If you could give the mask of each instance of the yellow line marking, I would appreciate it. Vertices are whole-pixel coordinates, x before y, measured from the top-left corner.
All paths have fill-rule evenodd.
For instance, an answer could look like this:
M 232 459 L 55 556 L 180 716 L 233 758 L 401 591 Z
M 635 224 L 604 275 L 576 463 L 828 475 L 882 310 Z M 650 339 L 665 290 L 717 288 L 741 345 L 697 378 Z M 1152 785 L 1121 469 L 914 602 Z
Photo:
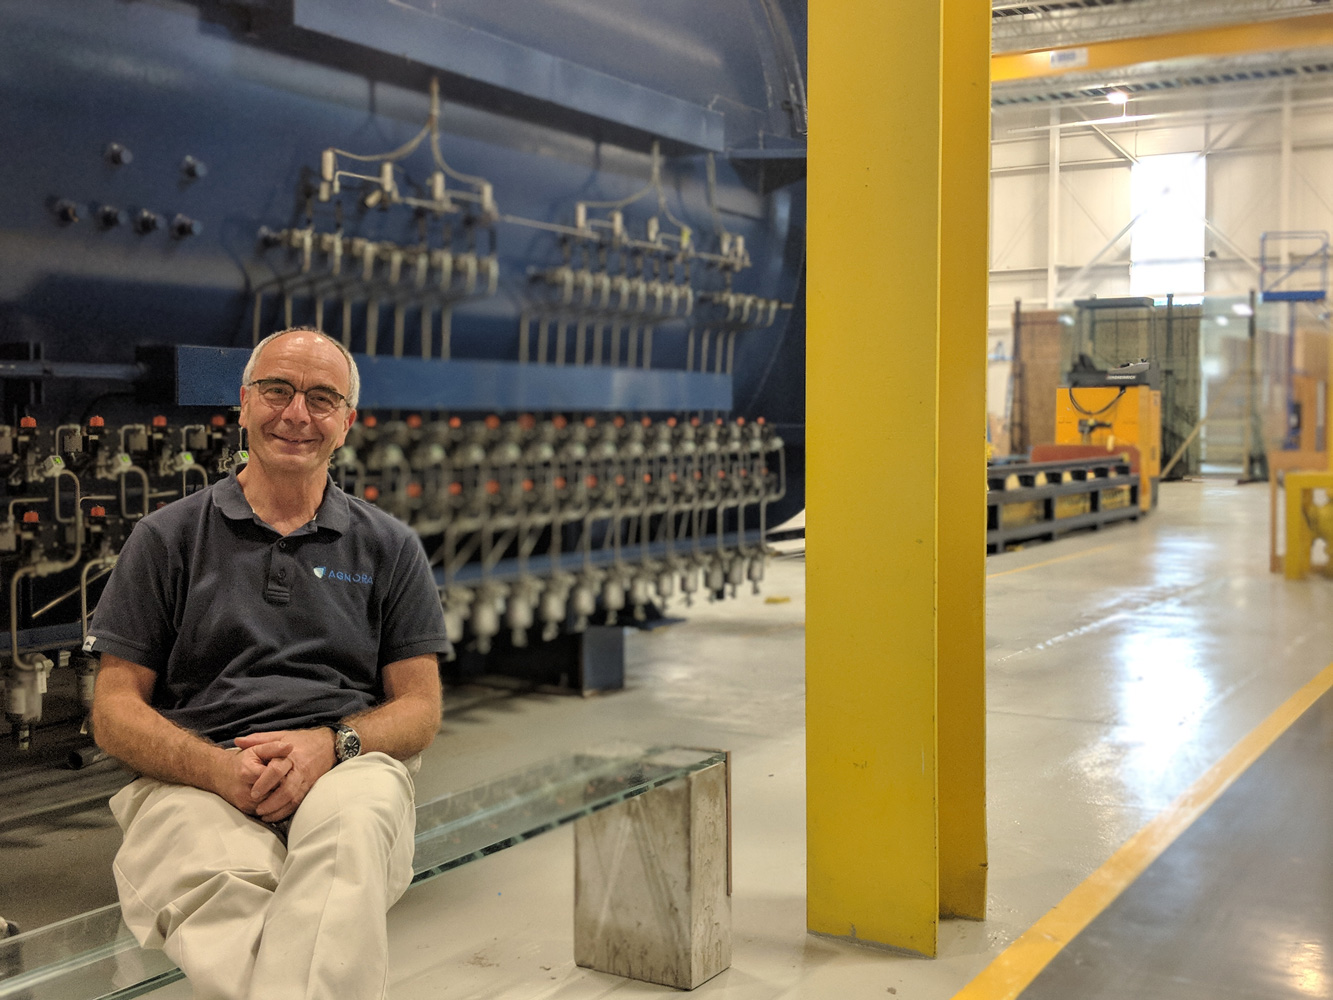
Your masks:
M 1078 552 L 1011 569 L 988 574 L 986 578 L 990 579 L 1054 564 L 1107 550 L 1114 547 L 1111 543 Z
M 989 966 L 954 996 L 954 1000 L 1014 1000 L 1036 977 L 1044 967 L 1185 831 L 1252 763 L 1316 701 L 1333 686 L 1332 662 L 1240 741 L 1165 810 L 1134 835 L 1099 868 L 991 962 Z

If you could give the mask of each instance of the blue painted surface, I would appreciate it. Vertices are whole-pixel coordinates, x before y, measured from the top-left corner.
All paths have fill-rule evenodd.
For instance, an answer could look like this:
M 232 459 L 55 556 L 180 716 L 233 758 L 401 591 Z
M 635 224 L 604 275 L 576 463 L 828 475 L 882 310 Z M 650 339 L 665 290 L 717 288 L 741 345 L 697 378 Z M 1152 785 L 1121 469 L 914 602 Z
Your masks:
M 504 38 L 431 12 L 387 0 L 294 0 L 293 23 L 302 28 L 399 56 L 518 94 L 704 150 L 720 152 L 724 149 L 724 115 L 705 107 Z
M 352 0 L 320 5 L 192 0 L 163 4 L 99 0 L 0 0 L 0 125 L 6 137 L 5 192 L 0 209 L 0 358 L 46 363 L 40 396 L 0 385 L 4 421 L 25 412 L 52 426 L 97 412 L 111 423 L 145 419 L 144 401 L 124 393 L 139 347 L 187 345 L 238 349 L 285 324 L 284 296 L 294 324 L 311 324 L 319 293 L 331 310 L 337 294 L 300 278 L 296 251 L 262 246 L 258 232 L 304 226 L 403 245 L 496 248 L 500 271 L 498 294 L 453 306 L 451 359 L 500 365 L 486 410 L 537 409 L 518 366 L 520 313 L 544 292 L 532 275 L 566 260 L 560 234 L 503 221 L 468 233 L 461 215 L 421 223 L 410 209 L 363 210 L 353 190 L 338 208 L 307 197 L 326 147 L 380 154 L 410 141 L 427 119 L 429 81 L 438 76 L 443 97 L 439 126 L 442 152 L 454 169 L 488 178 L 503 215 L 569 225 L 577 202 L 622 202 L 627 231 L 641 237 L 651 216 L 688 223 L 700 251 L 717 251 L 722 231 L 743 238 L 753 266 L 730 276 L 696 259 L 690 275 L 699 292 L 726 289 L 794 304 L 770 327 L 737 335 L 730 413 L 795 428 L 804 425 L 804 1 L 794 0 L 619 0 L 615 3 L 544 4 L 521 0 L 398 0 L 402 22 L 448 14 L 447 37 L 470 37 L 523 56 L 523 67 L 478 67 L 465 46 L 413 54 L 427 36 L 379 29 L 379 19 L 313 31 L 316 6 L 345 17 Z M 700 311 L 656 325 L 653 343 L 654 384 L 645 390 L 634 375 L 615 376 L 579 409 L 616 405 L 648 410 L 683 398 L 685 408 L 715 409 L 717 386 L 683 372 L 689 339 L 716 321 Z M 435 166 L 427 143 L 398 162 L 403 191 L 420 194 Z M 662 143 L 662 197 L 648 189 L 653 139 Z M 387 351 L 396 302 L 387 296 L 380 311 L 379 346 Z M 357 304 L 351 349 L 366 352 L 367 307 Z M 201 233 L 179 239 L 168 231 L 177 214 L 201 223 Z M 793 453 L 790 504 L 800 507 L 800 456 Z M 132 151 L 132 160 L 116 166 L 104 154 L 112 141 Z M 149 210 L 162 225 L 142 233 L 127 222 Z M 408 302 L 406 321 L 409 356 L 421 310 Z M 187 155 L 207 164 L 206 175 L 191 178 L 180 169 Z M 100 222 L 103 205 L 124 213 L 121 225 Z M 79 221 L 62 223 L 55 208 L 72 202 Z M 705 136 L 691 145 L 686 132 L 698 126 Z
M 460 411 L 607 412 L 731 410 L 732 401 L 730 376 L 669 371 L 597 367 L 556 366 L 490 361 L 439 361 L 359 355 L 356 359 L 361 377 L 360 409 L 399 408 Z M 184 347 L 177 350 L 177 403 L 181 405 L 234 406 L 249 350 Z

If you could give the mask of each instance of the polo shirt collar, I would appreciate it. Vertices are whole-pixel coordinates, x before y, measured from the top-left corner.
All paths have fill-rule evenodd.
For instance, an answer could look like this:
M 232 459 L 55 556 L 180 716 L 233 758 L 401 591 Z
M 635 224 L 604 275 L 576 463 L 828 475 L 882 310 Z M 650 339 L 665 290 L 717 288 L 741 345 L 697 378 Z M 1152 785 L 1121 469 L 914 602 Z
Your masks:
M 328 528 L 338 534 L 342 534 L 348 529 L 350 518 L 348 497 L 333 481 L 330 475 L 326 483 L 324 495 L 315 517 L 316 528 Z M 259 521 L 245 496 L 234 471 L 225 478 L 216 483 L 213 492 L 213 503 L 225 517 L 235 520 Z

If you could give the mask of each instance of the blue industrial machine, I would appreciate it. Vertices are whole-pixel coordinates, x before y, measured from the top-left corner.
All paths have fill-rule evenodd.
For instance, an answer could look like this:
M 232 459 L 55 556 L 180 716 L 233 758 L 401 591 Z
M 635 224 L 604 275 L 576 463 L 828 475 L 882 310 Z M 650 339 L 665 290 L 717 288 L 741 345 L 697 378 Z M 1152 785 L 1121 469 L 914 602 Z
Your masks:
M 342 487 L 380 504 L 418 529 L 435 566 L 451 633 L 467 655 L 530 648 L 644 616 L 682 594 L 718 597 L 763 578 L 763 531 L 803 507 L 804 0 L 234 0 L 8 0 L 0 4 L 3 160 L 0 236 L 0 466 L 5 478 L 0 573 L 10 632 L 3 656 L 7 723 L 20 746 L 56 714 L 47 684 L 67 677 L 73 718 L 92 695 L 92 666 L 79 652 L 89 608 L 136 519 L 226 473 L 246 457 L 234 406 L 245 356 L 261 335 L 295 325 L 315 327 L 349 345 L 363 370 L 361 417 L 332 468 Z

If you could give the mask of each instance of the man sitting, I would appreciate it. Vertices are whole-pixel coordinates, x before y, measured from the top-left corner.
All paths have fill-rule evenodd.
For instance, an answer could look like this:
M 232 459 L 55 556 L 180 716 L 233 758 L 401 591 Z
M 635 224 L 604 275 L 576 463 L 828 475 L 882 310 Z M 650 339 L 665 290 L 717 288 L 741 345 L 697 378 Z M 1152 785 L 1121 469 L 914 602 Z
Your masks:
M 441 709 L 437 654 L 449 650 L 438 594 L 418 536 L 403 524 L 333 485 L 327 465 L 355 419 L 360 377 L 346 348 L 312 330 L 276 333 L 256 346 L 242 377 L 240 423 L 248 432 L 249 461 L 240 472 L 147 516 L 133 529 L 97 608 L 87 646 L 102 655 L 92 718 L 98 745 L 141 775 L 110 801 L 125 838 L 113 865 L 125 921 L 145 947 L 160 947 L 181 967 L 200 998 L 383 998 L 387 980 L 386 912 L 410 883 L 415 819 L 412 776 L 438 728 Z

